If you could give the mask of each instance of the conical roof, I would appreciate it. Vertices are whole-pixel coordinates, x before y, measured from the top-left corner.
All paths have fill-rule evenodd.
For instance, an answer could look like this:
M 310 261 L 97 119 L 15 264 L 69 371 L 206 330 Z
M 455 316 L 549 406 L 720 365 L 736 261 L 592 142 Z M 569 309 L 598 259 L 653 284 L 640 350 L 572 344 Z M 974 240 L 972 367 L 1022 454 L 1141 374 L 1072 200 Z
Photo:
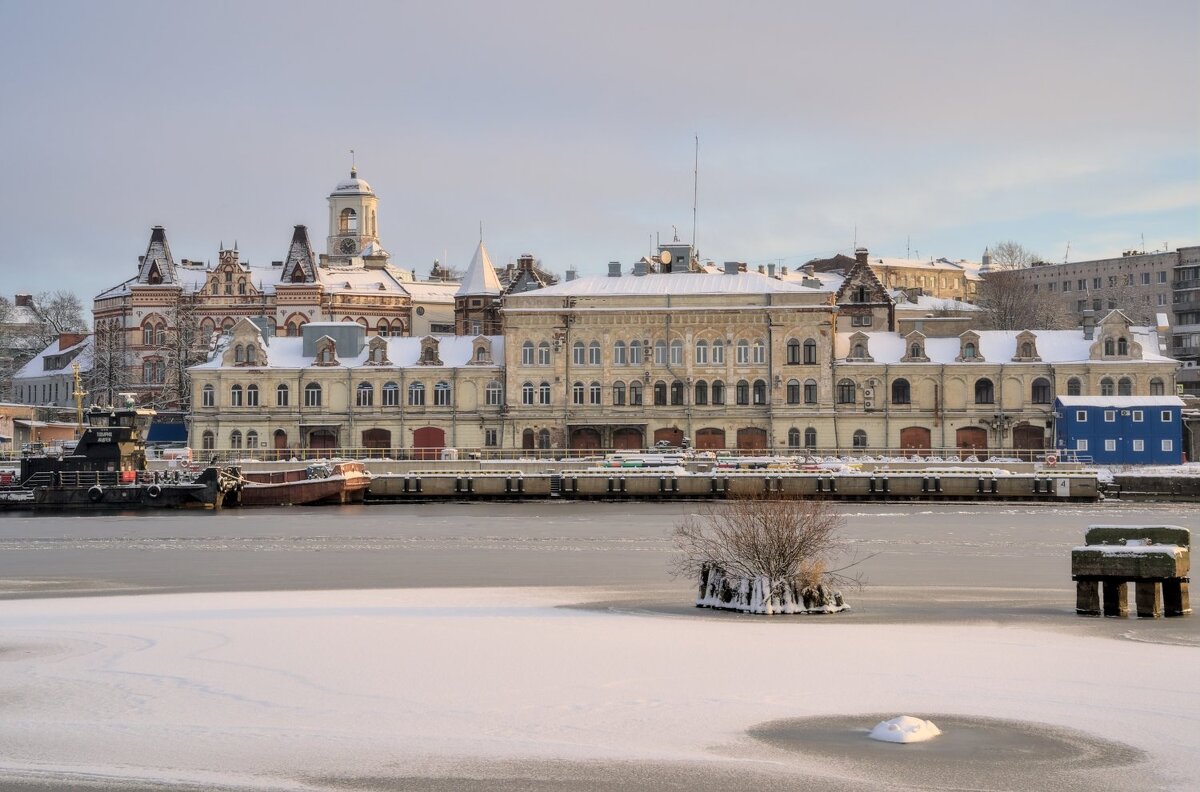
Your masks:
M 288 254 L 281 272 L 281 281 L 285 282 L 306 283 L 316 282 L 315 259 L 305 225 L 296 225 L 289 247 Z
M 482 241 L 480 241 L 458 291 L 455 296 L 467 296 L 484 295 L 499 296 L 501 292 L 501 285 Z
M 178 283 L 176 268 L 166 237 L 164 227 L 155 225 L 152 229 L 151 236 L 146 253 L 142 260 L 137 281 L 143 284 L 174 284 Z

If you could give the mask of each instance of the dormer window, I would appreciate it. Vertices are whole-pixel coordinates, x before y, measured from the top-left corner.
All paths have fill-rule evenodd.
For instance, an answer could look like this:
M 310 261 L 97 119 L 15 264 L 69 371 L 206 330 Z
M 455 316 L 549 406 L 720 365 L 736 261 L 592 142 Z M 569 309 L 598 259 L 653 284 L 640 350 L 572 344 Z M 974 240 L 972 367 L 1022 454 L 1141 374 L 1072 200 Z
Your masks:
M 317 350 L 315 360 L 315 365 L 322 366 L 337 365 L 336 350 L 336 344 L 332 338 L 327 336 L 317 340 Z
M 1021 357 L 1025 358 L 1029 358 L 1033 356 L 1033 345 L 1029 342 L 1023 342 L 1021 345 Z
M 923 357 L 923 352 L 920 343 L 915 342 L 910 345 L 910 357 L 915 358 Z
M 421 353 L 418 361 L 420 365 L 443 365 L 439 355 L 439 341 L 430 335 L 421 340 Z
M 1112 338 L 1107 338 L 1104 342 L 1104 356 L 1112 356 L 1114 353 L 1114 343 Z
M 1126 338 L 1120 337 L 1117 342 L 1117 355 L 1123 356 L 1128 355 L 1128 343 Z
M 976 345 L 972 342 L 966 342 L 963 347 L 963 358 L 967 360 L 974 360 L 977 356 L 977 350 Z

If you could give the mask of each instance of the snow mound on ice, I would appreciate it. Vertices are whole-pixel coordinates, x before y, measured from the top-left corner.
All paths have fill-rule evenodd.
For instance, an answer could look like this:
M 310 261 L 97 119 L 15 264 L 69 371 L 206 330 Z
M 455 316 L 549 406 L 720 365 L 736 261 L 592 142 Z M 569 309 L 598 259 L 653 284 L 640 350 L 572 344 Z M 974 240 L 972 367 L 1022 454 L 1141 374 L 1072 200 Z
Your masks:
M 886 742 L 899 743 L 908 743 L 928 741 L 942 733 L 938 727 L 930 721 L 911 716 L 903 715 L 881 722 L 874 727 L 868 736 L 872 739 Z

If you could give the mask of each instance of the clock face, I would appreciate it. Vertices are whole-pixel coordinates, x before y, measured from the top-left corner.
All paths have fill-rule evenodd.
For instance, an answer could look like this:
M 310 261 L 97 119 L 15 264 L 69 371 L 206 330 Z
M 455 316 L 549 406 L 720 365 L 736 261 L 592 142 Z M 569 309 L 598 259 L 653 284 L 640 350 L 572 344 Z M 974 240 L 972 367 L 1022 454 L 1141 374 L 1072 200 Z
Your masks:
M 340 251 L 344 254 L 351 254 L 356 252 L 357 248 L 356 242 L 352 239 L 346 238 L 340 244 Z
M 670 251 L 664 250 L 660 256 L 660 260 L 663 265 L 672 263 L 672 255 Z

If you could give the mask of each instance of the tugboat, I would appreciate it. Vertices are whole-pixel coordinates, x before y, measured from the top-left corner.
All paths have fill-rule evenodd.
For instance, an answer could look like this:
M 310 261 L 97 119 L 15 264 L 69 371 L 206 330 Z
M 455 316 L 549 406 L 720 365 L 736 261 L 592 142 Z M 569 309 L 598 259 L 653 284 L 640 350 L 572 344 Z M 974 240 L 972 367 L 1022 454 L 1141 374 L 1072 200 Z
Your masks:
M 177 472 L 151 472 L 147 470 L 144 437 L 155 411 L 127 406 L 122 408 L 106 409 L 93 407 L 86 414 L 87 426 L 73 448 L 65 447 L 59 454 L 45 453 L 22 456 L 17 485 L 0 489 L 0 506 L 42 510 L 82 510 L 184 508 L 217 508 L 235 503 L 243 481 L 238 468 L 210 466 L 194 476 Z

